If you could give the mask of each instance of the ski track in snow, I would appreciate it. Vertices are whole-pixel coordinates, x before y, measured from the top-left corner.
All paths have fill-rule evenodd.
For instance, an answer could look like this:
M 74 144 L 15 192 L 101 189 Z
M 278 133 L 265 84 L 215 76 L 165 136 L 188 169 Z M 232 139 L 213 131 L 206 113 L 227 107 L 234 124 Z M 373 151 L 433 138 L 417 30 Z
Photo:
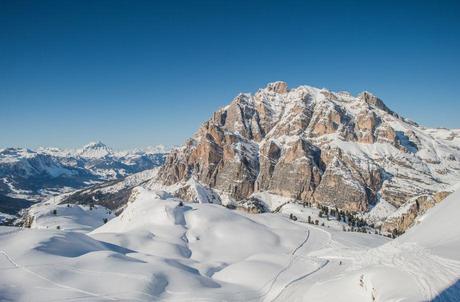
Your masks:
M 297 246 L 290 253 L 291 257 L 287 265 L 282 268 L 273 278 L 269 280 L 261 287 L 254 292 L 261 292 L 265 287 L 270 286 L 264 293 L 251 297 L 247 297 L 246 295 L 251 293 L 254 291 L 241 291 L 232 293 L 232 298 L 223 298 L 223 301 L 229 302 L 231 301 L 235 302 L 248 301 L 260 301 L 264 298 L 271 292 L 279 277 L 291 267 L 297 258 L 296 254 L 308 241 L 310 237 L 310 230 L 307 230 L 307 234 L 305 239 Z M 181 300 L 177 300 L 175 297 L 174 301 L 216 301 L 212 298 L 195 298 L 191 299 L 189 298 L 185 298 Z M 240 296 L 240 298 L 236 298 L 235 296 Z M 313 273 L 318 270 L 316 270 L 310 273 Z M 184 294 L 189 294 L 187 293 L 181 293 Z M 177 292 L 173 294 L 178 294 Z
M 231 301 L 235 302 L 250 301 L 261 301 L 269 295 L 273 289 L 280 276 L 292 267 L 295 262 L 300 256 L 297 254 L 300 249 L 305 246 L 309 239 L 311 234 L 310 230 L 307 230 L 307 234 L 305 239 L 297 246 L 290 253 L 291 257 L 287 265 L 282 268 L 273 278 L 269 280 L 260 288 L 255 291 L 258 292 L 263 291 L 265 287 L 269 286 L 269 288 L 261 294 L 251 297 L 244 296 L 251 293 L 254 291 L 252 291 L 241 291 L 232 293 L 232 298 L 223 298 L 223 301 L 229 302 Z M 290 284 L 294 283 L 315 273 L 324 267 L 330 262 L 327 259 L 326 262 L 316 269 L 291 281 L 284 286 L 282 290 L 290 286 Z M 208 298 L 205 297 L 201 298 L 186 298 L 179 300 L 175 297 L 174 301 L 216 301 L 215 298 Z M 273 301 L 282 293 L 280 292 L 276 297 Z M 187 292 L 182 294 L 188 294 Z M 241 296 L 238 298 L 235 296 Z
M 417 282 L 419 289 L 427 299 L 431 300 L 435 298 L 439 293 L 431 284 L 430 276 L 426 276 L 426 271 L 428 270 L 439 278 L 443 277 L 447 285 L 449 282 L 445 276 L 453 273 L 450 268 L 457 266 L 457 268 L 460 264 L 432 255 L 421 250 L 417 250 L 411 257 L 404 256 L 400 254 L 395 254 L 391 259 L 393 266 L 397 268 L 403 268 L 405 272 L 411 274 Z
M 295 283 L 304 279 L 316 273 L 325 267 L 329 264 L 330 260 L 325 260 L 319 267 L 312 271 L 293 280 L 286 284 L 277 295 L 274 299 L 271 300 L 271 302 L 274 302 L 281 296 L 285 289 L 286 289 Z
M 118 299 L 111 297 L 107 295 L 103 295 L 87 291 L 77 288 L 62 284 L 56 282 L 50 279 L 31 270 L 26 267 L 19 264 L 5 251 L 4 250 L 0 250 L 0 254 L 4 255 L 5 257 L 14 267 L 22 270 L 37 277 L 38 278 L 48 282 L 60 288 L 77 292 L 85 294 L 89 296 L 100 298 L 113 301 L 119 300 Z
M 266 292 L 258 297 L 260 299 L 267 296 L 271 291 L 272 291 L 273 287 L 281 275 L 285 272 L 292 266 L 296 259 L 296 254 L 299 250 L 301 248 L 307 243 L 310 237 L 310 230 L 307 230 L 307 235 L 303 242 L 294 249 L 291 253 L 290 261 L 289 262 L 287 266 L 286 266 L 278 272 L 272 280 L 270 284 L 270 286 Z M 264 285 L 260 290 L 264 288 L 267 285 Z
M 272 302 L 276 301 L 282 294 L 284 291 L 286 289 L 295 283 L 304 279 L 316 273 L 322 269 L 327 265 L 329 264 L 330 260 L 325 260 L 319 267 L 314 270 L 307 273 L 299 277 L 292 280 L 283 286 L 280 291 L 271 301 Z M 308 240 L 310 236 L 310 230 L 308 230 L 308 235 L 305 241 L 294 250 L 292 254 L 294 256 L 304 245 Z M 313 227 L 316 230 L 320 231 L 324 233 L 328 236 L 328 242 L 329 244 L 332 240 L 331 234 L 319 228 Z M 308 259 L 312 260 L 312 257 Z M 302 256 L 298 255 L 300 256 L 298 257 L 304 257 Z M 291 262 L 290 267 L 292 264 Z

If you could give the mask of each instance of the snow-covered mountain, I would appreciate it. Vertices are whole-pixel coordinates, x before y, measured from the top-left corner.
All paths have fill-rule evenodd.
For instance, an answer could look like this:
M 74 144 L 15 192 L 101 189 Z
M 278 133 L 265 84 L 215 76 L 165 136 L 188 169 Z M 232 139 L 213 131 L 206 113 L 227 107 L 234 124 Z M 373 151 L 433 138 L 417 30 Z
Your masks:
M 72 150 L 63 150 L 55 148 L 41 148 L 34 150 L 19 148 L 8 148 L 0 150 L 0 212 L 6 212 L 12 214 L 22 207 L 20 202 L 43 200 L 53 195 L 72 191 L 110 180 L 117 180 L 132 174 L 157 167 L 163 164 L 167 150 L 163 146 L 147 148 L 143 150 L 138 149 L 134 150 L 117 152 L 100 142 L 87 144 L 82 149 Z
M 158 180 L 164 184 L 182 187 L 178 192 L 179 197 L 190 199 L 189 185 L 191 180 L 211 190 L 223 204 L 233 204 L 239 207 L 249 206 L 261 210 L 279 210 L 280 203 L 264 200 L 261 196 L 274 195 L 291 202 L 310 203 L 350 212 L 360 213 L 370 223 L 380 225 L 387 231 L 402 232 L 413 223 L 414 219 L 447 196 L 452 185 L 460 181 L 460 130 L 426 128 L 398 115 L 386 106 L 382 100 L 368 92 L 353 96 L 346 92 L 337 92 L 306 86 L 289 89 L 285 82 L 274 82 L 253 94 L 240 94 L 227 106 L 215 112 L 212 116 L 185 145 L 171 152 L 159 173 Z
M 113 150 L 101 142 L 92 142 L 76 152 L 79 157 L 92 159 L 108 157 L 113 155 Z

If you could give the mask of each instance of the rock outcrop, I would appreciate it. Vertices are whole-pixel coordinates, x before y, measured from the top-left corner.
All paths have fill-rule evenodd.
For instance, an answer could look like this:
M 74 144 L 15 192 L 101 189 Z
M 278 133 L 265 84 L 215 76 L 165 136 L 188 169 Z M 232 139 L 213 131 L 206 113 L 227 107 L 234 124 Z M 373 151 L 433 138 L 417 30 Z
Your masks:
M 410 200 L 404 205 L 396 212 L 387 219 L 382 226 L 382 231 L 397 234 L 401 234 L 410 227 L 414 225 L 416 218 L 425 213 L 429 209 L 446 198 L 450 193 L 450 192 L 441 191 L 431 196 L 425 195 L 419 196 Z

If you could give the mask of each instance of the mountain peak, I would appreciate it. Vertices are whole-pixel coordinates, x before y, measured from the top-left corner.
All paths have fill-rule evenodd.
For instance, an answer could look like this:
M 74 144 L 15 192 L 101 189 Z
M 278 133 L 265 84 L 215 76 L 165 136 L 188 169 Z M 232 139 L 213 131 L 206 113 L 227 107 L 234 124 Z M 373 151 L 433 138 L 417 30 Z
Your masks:
M 277 82 L 268 83 L 265 89 L 276 93 L 283 94 L 288 92 L 288 86 L 286 82 L 282 81 L 275 81 Z
M 364 91 L 358 95 L 358 99 L 370 105 L 380 109 L 384 111 L 393 115 L 395 113 L 390 109 L 389 109 L 383 101 L 379 98 L 373 94 L 367 91 Z
M 89 158 L 100 158 L 105 157 L 113 153 L 113 150 L 102 142 L 100 141 L 96 141 L 98 142 L 91 142 L 83 147 L 78 153 L 79 156 Z
M 103 142 L 99 141 L 94 141 L 92 142 L 91 142 L 84 146 L 83 149 L 89 149 L 104 148 L 108 148 Z

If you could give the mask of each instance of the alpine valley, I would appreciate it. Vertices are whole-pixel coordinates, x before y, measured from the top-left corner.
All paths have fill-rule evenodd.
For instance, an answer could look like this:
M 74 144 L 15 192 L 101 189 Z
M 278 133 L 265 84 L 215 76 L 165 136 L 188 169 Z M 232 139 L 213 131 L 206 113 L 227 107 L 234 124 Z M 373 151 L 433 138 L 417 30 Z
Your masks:
M 34 151 L 14 148 L 0 150 L 0 212 L 5 212 L 3 221 L 13 226 L 0 226 L 0 301 L 106 301 L 358 301 L 460 301 L 460 230 L 457 223 L 460 210 L 460 129 L 427 129 L 389 109 L 382 100 L 367 91 L 357 95 L 305 86 L 290 89 L 285 82 L 274 82 L 252 94 L 239 94 L 230 104 L 214 113 L 183 146 L 168 150 L 161 147 L 117 153 L 101 143 L 93 143 L 78 150 L 39 149 Z
M 135 150 L 115 152 L 101 142 L 93 142 L 77 150 L 62 150 L 55 148 L 41 148 L 34 150 L 19 148 L 12 148 L 0 149 L 0 221 L 15 218 L 19 211 L 30 206 L 36 202 L 43 201 L 55 196 L 109 181 L 116 181 L 124 178 L 129 175 L 157 167 L 163 164 L 167 149 L 163 146 L 152 147 L 141 150 Z

